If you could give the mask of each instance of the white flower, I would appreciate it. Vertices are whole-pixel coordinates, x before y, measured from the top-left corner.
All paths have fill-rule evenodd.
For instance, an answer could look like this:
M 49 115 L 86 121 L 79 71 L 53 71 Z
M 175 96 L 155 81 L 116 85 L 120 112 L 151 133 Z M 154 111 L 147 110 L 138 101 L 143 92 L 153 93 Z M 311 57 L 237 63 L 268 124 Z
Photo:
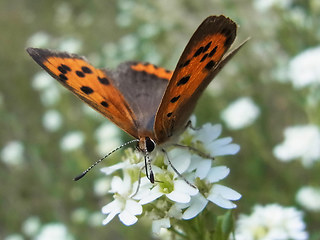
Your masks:
M 24 151 L 24 146 L 21 141 L 10 141 L 12 142 L 8 142 L 3 148 L 1 152 L 1 157 L 3 162 L 9 165 L 13 166 L 17 166 L 23 163 L 24 159 L 24 155 L 23 157 Z
M 222 128 L 221 124 L 212 125 L 210 124 L 204 124 L 200 129 L 195 131 L 193 130 L 187 130 L 186 135 L 182 135 L 182 142 L 186 142 L 183 138 L 189 134 L 193 136 L 191 144 L 194 148 L 198 149 L 207 153 L 212 157 L 222 156 L 227 155 L 234 155 L 240 150 L 240 146 L 236 144 L 231 143 L 233 138 L 227 137 L 218 139 L 222 132 Z
M 33 216 L 32 216 L 25 220 L 22 226 L 22 230 L 24 234 L 30 237 L 32 237 L 39 231 L 41 224 L 39 217 Z
M 217 182 L 223 179 L 228 175 L 230 171 L 227 167 L 223 166 L 213 167 L 210 166 L 208 171 L 203 181 L 210 183 L 211 187 L 209 188 L 207 192 L 202 192 L 192 197 L 191 201 L 184 206 L 180 204 L 181 208 L 188 208 L 184 212 L 182 218 L 185 219 L 190 219 L 196 216 L 205 208 L 209 201 L 223 208 L 227 209 L 231 209 L 237 206 L 230 200 L 238 200 L 241 198 L 241 194 L 225 186 L 218 184 L 211 184 Z
M 273 153 L 279 160 L 284 161 L 290 161 L 297 158 L 301 158 L 301 160 L 304 166 L 308 167 L 312 165 L 314 161 L 320 161 L 320 129 L 315 125 L 303 125 L 301 126 L 295 126 L 286 128 L 284 132 L 285 139 L 284 142 L 278 145 L 273 149 Z
M 164 195 L 169 199 L 175 202 L 181 203 L 185 203 L 189 202 L 192 196 L 197 194 L 198 190 L 188 184 L 176 174 L 174 170 L 170 167 L 164 171 L 160 169 L 153 165 L 153 170 L 155 174 L 155 178 L 160 182 L 152 188 L 139 202 L 143 205 L 149 203 L 160 197 Z M 190 158 L 190 154 L 183 150 L 175 149 L 169 153 L 169 158 L 172 159 L 171 162 L 172 164 L 181 175 L 188 169 L 191 159 Z M 171 157 L 175 155 L 177 157 Z
M 296 199 L 299 204 L 306 209 L 310 211 L 320 212 L 320 188 L 318 187 L 319 188 L 308 186 L 307 186 L 300 188 L 296 195 Z
M 58 111 L 54 110 L 48 110 L 44 115 L 42 119 L 43 126 L 49 131 L 53 132 L 54 131 L 58 130 L 61 126 L 62 122 L 62 118 L 60 113 Z
M 240 215 L 239 219 L 237 220 L 235 234 L 235 239 L 240 240 L 288 240 L 288 239 L 295 240 L 303 240 L 308 239 L 308 234 L 305 230 L 306 226 L 303 220 L 303 214 L 299 211 L 292 207 L 283 207 L 277 204 L 272 204 L 264 206 L 255 206 L 252 215 Z
M 315 84 L 320 84 L 320 69 L 319 65 L 320 59 L 320 47 L 314 47 L 316 48 L 311 48 L 304 51 L 296 56 L 291 60 L 289 64 L 289 68 L 288 72 L 289 78 L 292 82 L 294 87 L 298 89 Z
M 224 121 L 229 129 L 235 129 L 235 130 L 244 128 L 251 125 L 257 118 L 260 114 L 260 110 L 256 104 L 255 104 L 251 98 L 247 97 L 242 97 L 233 102 L 221 113 L 221 117 Z
M 116 215 L 119 215 L 119 218 L 122 223 L 128 226 L 133 224 L 137 222 L 137 218 L 136 215 L 140 215 L 142 212 L 142 206 L 136 200 L 130 199 L 130 195 L 132 195 L 133 191 L 131 183 L 131 178 L 125 171 L 123 179 L 117 176 L 113 177 L 111 184 L 111 188 L 110 192 L 114 193 L 114 200 L 110 203 L 106 205 L 102 208 L 102 213 L 108 215 L 103 221 L 104 225 L 108 224 Z
M 61 223 L 50 223 L 43 226 L 40 232 L 35 238 L 35 240 L 58 240 L 56 239 L 63 240 L 70 240 L 74 239 L 73 237 L 68 231 L 67 227 Z
M 126 225 L 134 224 L 137 220 L 136 215 L 142 214 L 142 205 L 146 216 L 153 221 L 153 232 L 157 234 L 164 228 L 169 228 L 171 225 L 171 220 L 178 221 L 176 220 L 190 219 L 198 215 L 206 206 L 210 202 L 227 209 L 235 208 L 236 206 L 232 201 L 240 199 L 241 195 L 235 191 L 218 183 L 228 175 L 230 171 L 226 166 L 211 166 L 215 162 L 204 157 L 210 158 L 219 156 L 236 154 L 240 149 L 239 145 L 232 143 L 232 139 L 228 137 L 218 139 L 222 131 L 221 125 L 215 125 L 207 124 L 198 130 L 193 130 L 190 128 L 180 137 L 179 144 L 187 147 L 177 148 L 166 148 L 167 154 L 156 150 L 149 156 L 152 160 L 152 170 L 156 181 L 152 185 L 145 174 L 144 161 L 140 154 L 129 149 L 126 152 L 126 156 L 123 161 L 108 167 L 101 169 L 107 175 L 113 174 L 121 170 L 123 174 L 123 180 L 117 176 L 113 177 L 110 192 L 114 193 L 114 201 L 105 206 L 102 210 L 104 214 L 108 214 L 107 218 L 102 222 L 105 224 L 109 223 L 118 213 L 120 220 Z M 141 174 L 140 183 L 138 188 L 139 177 Z M 170 159 L 170 165 L 168 159 Z
M 64 151 L 71 151 L 76 149 L 82 146 L 84 139 L 85 138 L 83 133 L 79 131 L 75 131 L 67 134 L 62 138 L 60 144 L 60 148 Z

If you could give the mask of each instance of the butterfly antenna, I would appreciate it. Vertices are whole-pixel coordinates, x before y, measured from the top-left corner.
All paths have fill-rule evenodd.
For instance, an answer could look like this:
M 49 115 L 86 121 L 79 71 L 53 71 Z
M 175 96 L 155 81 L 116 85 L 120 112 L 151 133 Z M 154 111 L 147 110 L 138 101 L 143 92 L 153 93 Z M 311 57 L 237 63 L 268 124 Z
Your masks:
M 191 183 L 179 173 L 179 172 L 173 165 L 170 160 L 167 152 L 163 149 L 162 150 L 162 151 L 165 155 L 167 159 L 169 164 L 176 174 L 181 178 L 190 186 L 196 189 L 197 189 L 197 187 Z
M 79 175 L 72 180 L 77 181 L 86 175 L 89 171 L 103 160 L 115 152 L 123 147 L 132 143 L 140 141 L 138 139 L 134 139 L 134 140 L 129 141 L 123 144 L 116 148 L 100 159 L 94 163 L 92 165 Z

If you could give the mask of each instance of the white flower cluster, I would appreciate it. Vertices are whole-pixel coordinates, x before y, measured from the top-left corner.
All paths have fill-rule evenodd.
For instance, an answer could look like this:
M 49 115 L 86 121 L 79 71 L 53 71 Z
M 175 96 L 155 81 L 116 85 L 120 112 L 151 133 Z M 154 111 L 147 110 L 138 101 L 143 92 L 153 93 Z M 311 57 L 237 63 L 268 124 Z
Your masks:
M 300 188 L 297 193 L 296 195 L 296 199 L 299 204 L 306 209 L 310 211 L 319 212 L 320 212 L 320 187 L 305 186 L 301 188 Z
M 260 114 L 260 110 L 259 108 L 250 97 L 243 97 L 238 99 L 233 102 L 221 113 L 221 117 L 226 124 L 229 129 L 237 130 L 240 129 L 247 127 L 254 123 L 254 121 L 258 118 Z
M 288 72 L 288 76 L 291 81 L 296 89 L 300 89 L 304 87 L 318 85 L 320 84 L 320 70 L 319 66 L 320 56 L 320 47 L 318 46 L 313 48 L 307 49 L 300 53 L 292 59 L 289 63 Z
M 252 215 L 240 215 L 236 225 L 235 239 L 240 240 L 288 240 L 288 239 L 295 240 L 304 240 L 308 239 L 308 234 L 305 230 L 306 226 L 303 220 L 303 215 L 301 211 L 299 211 L 293 207 L 283 207 L 277 204 L 268 204 L 270 205 L 262 206 L 258 205 L 254 207 Z
M 295 159 L 301 158 L 302 164 L 306 167 L 311 167 L 315 162 L 320 160 L 320 130 L 318 126 L 309 124 L 311 125 L 305 125 L 291 126 L 286 128 L 284 132 L 284 137 L 285 137 L 284 141 L 276 146 L 273 150 L 273 154 L 280 160 L 286 162 L 291 161 Z
M 114 176 L 111 181 L 111 188 L 109 192 L 113 194 L 114 200 L 102 208 L 102 213 L 107 215 L 102 224 L 108 224 L 117 214 L 122 223 L 126 225 L 131 225 L 137 222 L 138 218 L 136 216 L 142 214 L 152 220 L 153 224 L 152 228 L 154 233 L 159 233 L 161 228 L 170 228 L 170 219 L 190 219 L 198 215 L 206 206 L 210 202 L 227 209 L 235 208 L 236 206 L 232 201 L 240 199 L 241 195 L 237 192 L 225 186 L 217 183 L 229 174 L 229 169 L 225 166 L 214 166 L 214 160 L 200 156 L 185 149 L 173 148 L 168 150 L 168 156 L 172 164 L 181 175 L 188 181 L 194 185 L 189 184 L 174 171 L 168 162 L 165 154 L 159 151 L 152 156 L 152 168 L 156 180 L 155 184 L 151 184 L 146 175 L 140 178 L 140 174 L 144 174 L 144 162 L 138 152 L 134 152 L 130 149 L 127 150 L 125 160 L 117 164 L 101 169 L 105 173 L 109 175 L 114 173 L 118 170 L 122 170 L 124 177 Z M 181 137 L 179 143 L 199 150 L 208 155 L 213 157 L 236 154 L 240 149 L 239 145 L 231 143 L 233 139 L 229 137 L 223 138 L 218 138 L 222 131 L 221 125 L 216 125 L 206 124 L 201 129 L 197 130 L 188 129 Z

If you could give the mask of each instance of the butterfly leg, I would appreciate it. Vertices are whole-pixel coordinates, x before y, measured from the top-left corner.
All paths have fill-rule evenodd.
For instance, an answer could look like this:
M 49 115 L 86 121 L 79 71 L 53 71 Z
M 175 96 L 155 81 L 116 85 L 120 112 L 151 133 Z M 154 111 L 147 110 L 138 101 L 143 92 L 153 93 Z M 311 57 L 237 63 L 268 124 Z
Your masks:
M 132 198 L 137 195 L 138 192 L 140 188 L 141 182 L 141 174 L 144 167 L 145 169 L 145 166 L 142 166 L 139 171 L 138 184 L 136 190 L 130 197 L 131 198 Z
M 144 157 L 145 163 L 146 175 L 150 182 L 152 183 L 156 182 L 154 180 L 154 176 L 151 165 L 151 160 L 147 152 L 146 152 Z M 148 167 L 149 169 L 149 175 L 148 172 Z
M 176 174 L 182 179 L 190 186 L 196 189 L 197 189 L 197 187 L 191 183 L 179 173 L 179 172 L 173 165 L 170 160 L 167 152 L 163 149 L 162 150 L 162 151 L 165 155 L 167 159 L 169 164 Z
M 201 129 L 199 127 L 197 128 L 192 125 L 192 122 L 193 121 L 189 120 L 186 125 L 185 128 L 185 129 L 190 128 L 195 131 Z
M 177 144 L 172 144 L 177 147 L 186 149 L 197 154 L 198 155 L 203 158 L 214 160 L 215 158 L 206 153 L 203 152 L 198 149 L 191 146 L 188 146 L 179 144 L 175 143 Z

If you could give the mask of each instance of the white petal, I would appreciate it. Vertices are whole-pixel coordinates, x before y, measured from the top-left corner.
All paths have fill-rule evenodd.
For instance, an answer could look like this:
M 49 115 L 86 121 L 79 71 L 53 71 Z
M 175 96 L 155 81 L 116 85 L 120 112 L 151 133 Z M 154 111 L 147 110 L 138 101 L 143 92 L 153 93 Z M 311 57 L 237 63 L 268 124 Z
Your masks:
M 153 219 L 152 226 L 152 232 L 156 234 L 159 234 L 161 228 L 170 228 L 170 222 L 169 218 L 162 218 L 164 219 L 154 220 Z
M 103 220 L 102 224 L 105 225 L 109 223 L 115 216 L 116 215 L 120 212 L 112 212 Z
M 218 156 L 233 155 L 239 152 L 240 148 L 241 147 L 237 144 L 227 144 L 229 145 L 221 146 L 218 148 L 210 148 L 210 154 L 213 156 Z
M 118 200 L 116 199 L 114 200 L 108 204 L 103 207 L 101 211 L 102 211 L 103 214 L 108 214 L 112 212 L 117 211 L 119 213 L 120 213 L 123 206 L 123 204 Z
M 193 155 L 192 158 L 192 160 L 189 168 L 188 171 L 192 171 L 196 168 L 195 177 L 199 177 L 201 179 L 205 178 L 207 175 L 210 169 L 212 162 L 212 160 L 208 159 L 204 159 L 196 155 Z
M 199 194 L 191 198 L 191 206 L 183 213 L 182 218 L 183 219 L 189 219 L 193 218 L 199 214 L 206 206 L 208 202 L 209 201 L 205 198 L 199 193 Z
M 162 196 L 163 194 L 161 191 L 160 193 L 159 186 L 155 186 L 149 193 L 149 194 L 143 197 L 139 202 L 142 206 L 143 205 L 149 203 Z
M 171 193 L 165 195 L 171 200 L 179 203 L 186 203 L 190 201 L 190 195 L 188 195 L 188 194 L 176 191 L 172 191 Z
M 175 148 L 169 152 L 169 158 L 172 164 L 177 171 L 181 174 L 187 170 L 190 164 L 191 160 L 191 155 L 188 151 L 180 149 Z M 171 168 L 171 166 L 170 165 L 170 169 L 173 173 L 174 172 Z
M 222 125 L 220 124 L 212 125 L 208 123 L 204 125 L 203 125 L 199 131 L 195 138 L 195 141 L 200 141 L 204 143 L 208 143 L 219 137 L 222 131 Z
M 137 202 L 133 200 L 130 199 L 126 201 L 126 205 L 124 211 L 127 211 L 134 215 L 140 215 L 142 212 L 142 206 Z
M 126 163 L 125 162 L 121 162 L 116 164 L 115 164 L 111 166 L 102 168 L 102 169 L 99 170 L 107 175 L 109 175 L 116 171 L 125 167 L 126 165 Z
M 208 196 L 207 199 L 219 206 L 226 209 L 231 209 L 236 207 L 236 205 L 230 201 L 224 198 L 220 195 L 219 195 L 212 194 Z
M 119 215 L 119 218 L 122 223 L 128 226 L 131 225 L 135 224 L 137 222 L 138 218 L 130 213 L 131 212 L 126 211 L 122 211 Z
M 119 192 L 117 191 L 123 187 L 123 183 L 122 179 L 118 176 L 114 176 L 112 179 L 111 184 L 111 192 Z
M 223 179 L 229 174 L 230 170 L 230 169 L 225 166 L 217 166 L 219 167 L 215 167 L 211 168 L 206 178 L 210 183 L 218 182 L 219 181 Z
M 188 184 L 183 180 L 177 180 L 175 181 L 174 182 L 174 191 L 182 192 L 183 193 L 187 193 L 187 194 L 192 196 L 197 194 L 199 190 L 193 187 Z
M 239 200 L 241 198 L 241 194 L 232 189 L 222 185 L 216 184 L 212 187 L 212 188 L 210 192 L 216 194 L 218 194 L 227 199 L 232 200 Z

